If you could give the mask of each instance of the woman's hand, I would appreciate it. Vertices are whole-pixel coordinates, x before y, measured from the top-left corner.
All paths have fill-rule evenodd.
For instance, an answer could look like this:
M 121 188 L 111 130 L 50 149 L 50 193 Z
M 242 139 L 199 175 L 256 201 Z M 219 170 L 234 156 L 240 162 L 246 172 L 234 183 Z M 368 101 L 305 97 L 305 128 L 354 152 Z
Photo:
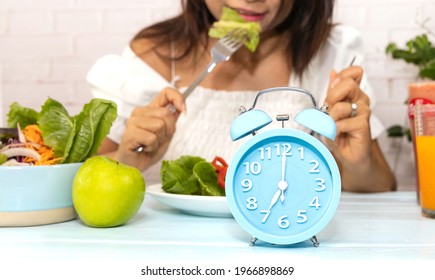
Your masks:
M 176 123 L 180 113 L 185 111 L 184 97 L 177 90 L 168 87 L 162 90 L 148 106 L 135 108 L 130 117 L 127 121 L 124 133 L 115 155 L 116 160 L 135 167 L 142 171 L 159 160 L 163 156 L 167 149 L 174 133 L 175 133 Z M 167 106 L 171 104 L 175 107 L 176 111 L 174 114 Z M 142 145 L 143 149 L 140 153 L 136 149 Z
M 359 87 L 363 73 L 362 67 L 352 66 L 337 73 L 331 70 L 330 79 L 330 83 L 325 102 L 329 108 L 329 113 L 336 123 L 337 131 L 335 142 L 331 141 L 327 141 L 328 146 L 339 164 L 342 175 L 343 190 L 358 191 L 385 191 L 395 189 L 395 179 L 387 163 L 384 158 L 376 140 L 371 140 L 371 134 L 369 120 L 371 114 L 369 98 Z
M 337 134 L 335 142 L 329 142 L 328 144 L 338 160 L 344 164 L 352 166 L 366 162 L 370 156 L 371 142 L 371 135 L 369 123 L 370 112 L 370 101 L 368 97 L 359 87 L 363 72 L 362 68 L 357 66 L 352 66 L 338 73 L 331 71 L 330 78 L 330 84 L 325 102 L 329 108 L 329 113 L 336 123 L 337 129 Z M 352 114 L 352 103 L 355 109 Z

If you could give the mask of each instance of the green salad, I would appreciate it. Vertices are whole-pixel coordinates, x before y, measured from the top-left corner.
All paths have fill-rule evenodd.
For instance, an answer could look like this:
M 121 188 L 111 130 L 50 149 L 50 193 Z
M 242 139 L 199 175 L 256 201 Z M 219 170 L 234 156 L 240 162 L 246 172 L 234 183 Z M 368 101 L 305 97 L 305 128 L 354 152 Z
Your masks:
M 11 129 L 19 127 L 24 128 L 31 125 L 37 125 L 41 132 L 43 140 L 43 144 L 52 148 L 56 157 L 62 159 L 57 163 L 70 163 L 83 162 L 88 158 L 96 154 L 103 140 L 108 133 L 117 115 L 117 107 L 115 103 L 111 101 L 97 98 L 92 99 L 89 103 L 85 104 L 81 112 L 74 116 L 70 116 L 64 106 L 59 102 L 49 97 L 38 112 L 33 109 L 20 106 L 17 102 L 12 103 L 8 115 L 8 125 Z
M 218 175 L 219 173 L 213 164 L 200 157 L 192 156 L 183 156 L 178 159 L 171 161 L 162 161 L 161 174 L 162 188 L 165 192 L 177 194 L 215 196 L 225 196 L 225 189 L 218 183 Z

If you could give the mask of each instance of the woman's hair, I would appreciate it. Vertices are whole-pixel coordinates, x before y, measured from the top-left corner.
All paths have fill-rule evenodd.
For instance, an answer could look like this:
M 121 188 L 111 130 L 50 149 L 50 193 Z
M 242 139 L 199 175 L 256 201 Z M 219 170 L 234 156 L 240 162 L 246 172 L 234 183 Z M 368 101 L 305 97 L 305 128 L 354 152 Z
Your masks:
M 278 33 L 289 33 L 287 52 L 291 58 L 292 68 L 297 74 L 301 75 L 328 37 L 333 24 L 332 19 L 334 4 L 334 0 L 294 0 L 293 7 L 290 13 L 275 29 Z M 209 42 L 208 31 L 211 26 L 216 20 L 209 11 L 204 0 L 181 0 L 182 8 L 182 13 L 175 17 L 155 24 L 143 29 L 134 36 L 133 41 L 139 39 L 146 38 L 154 40 L 156 46 L 173 42 L 181 52 L 177 59 L 183 58 L 192 52 L 199 50 L 197 43 L 203 39 L 206 43 L 205 48 Z M 282 0 L 282 4 L 287 0 Z

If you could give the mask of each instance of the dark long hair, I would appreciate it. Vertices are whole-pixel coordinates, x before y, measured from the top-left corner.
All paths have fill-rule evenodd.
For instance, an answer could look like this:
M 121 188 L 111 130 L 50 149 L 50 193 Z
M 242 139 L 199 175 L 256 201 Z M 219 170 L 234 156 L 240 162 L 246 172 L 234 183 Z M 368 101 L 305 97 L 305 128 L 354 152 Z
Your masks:
M 280 33 L 288 33 L 287 52 L 291 58 L 292 68 L 297 74 L 301 75 L 328 37 L 333 25 L 332 20 L 334 4 L 335 0 L 293 0 L 294 4 L 291 12 L 284 21 L 276 27 L 276 31 Z M 208 37 L 207 33 L 210 27 L 216 20 L 209 11 L 204 0 L 181 0 L 182 8 L 182 13 L 175 17 L 155 24 L 143 29 L 134 36 L 133 41 L 144 38 L 148 38 L 155 41 L 156 46 L 163 44 L 168 44 L 172 41 L 177 45 L 177 49 L 181 48 L 181 52 L 177 58 L 180 59 L 191 53 L 199 50 L 197 42 L 204 41 L 208 44 Z

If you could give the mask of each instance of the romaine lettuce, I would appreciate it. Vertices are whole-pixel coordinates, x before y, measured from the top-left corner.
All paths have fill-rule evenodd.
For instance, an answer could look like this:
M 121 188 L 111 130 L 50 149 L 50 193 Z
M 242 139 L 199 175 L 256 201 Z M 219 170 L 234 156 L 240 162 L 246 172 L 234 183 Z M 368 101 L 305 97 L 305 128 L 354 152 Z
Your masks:
M 83 162 L 88 158 L 96 154 L 104 138 L 109 132 L 111 126 L 117 115 L 117 108 L 115 103 L 111 101 L 97 98 L 92 99 L 89 103 L 84 105 L 83 109 L 77 116 L 70 116 L 64 106 L 59 102 L 53 99 L 48 98 L 42 107 L 39 113 L 32 109 L 28 108 L 22 107 L 16 102 L 11 105 L 8 120 L 8 126 L 15 128 L 18 122 L 22 128 L 30 124 L 38 124 L 45 144 L 53 148 L 56 157 L 62 157 L 61 163 L 66 163 Z
M 219 186 L 216 171 L 212 164 L 206 161 L 201 161 L 203 162 L 199 162 L 194 166 L 193 171 L 194 174 L 198 180 L 201 187 L 201 195 L 214 196 L 221 196 L 225 195 L 224 189 Z
M 247 39 L 244 44 L 251 52 L 255 51 L 259 43 L 260 39 L 261 25 L 257 22 L 248 22 L 243 19 L 236 11 L 228 7 L 224 7 L 222 13 L 221 19 L 213 24 L 209 31 L 208 35 L 213 38 L 221 38 L 225 36 L 232 31 L 236 29 L 241 29 L 247 32 L 247 36 L 246 37 Z
M 56 157 L 65 157 L 71 147 L 74 136 L 75 123 L 74 118 L 70 116 L 62 104 L 54 99 L 48 98 L 43 105 L 39 114 L 38 123 L 45 144 L 53 148 Z
M 38 112 L 37 112 L 33 109 L 20 106 L 17 102 L 13 102 L 10 106 L 10 109 L 8 115 L 8 127 L 13 128 L 17 128 L 18 123 L 19 123 L 21 128 L 23 128 L 27 126 L 27 125 L 36 124 L 37 122 L 38 116 Z
M 99 147 L 104 138 L 109 132 L 111 126 L 116 117 L 117 113 L 116 104 L 110 101 L 96 98 L 90 101 L 90 103 L 86 104 L 81 112 L 74 119 L 75 122 L 74 137 L 70 151 L 66 150 L 64 152 L 64 163 L 81 162 L 90 157 L 96 154 Z
M 217 177 L 215 169 L 211 164 L 201 157 L 191 156 L 183 156 L 178 159 L 171 161 L 162 161 L 161 174 L 162 188 L 165 192 L 177 194 L 215 196 L 224 196 L 225 194 L 224 189 L 221 188 L 217 182 Z

